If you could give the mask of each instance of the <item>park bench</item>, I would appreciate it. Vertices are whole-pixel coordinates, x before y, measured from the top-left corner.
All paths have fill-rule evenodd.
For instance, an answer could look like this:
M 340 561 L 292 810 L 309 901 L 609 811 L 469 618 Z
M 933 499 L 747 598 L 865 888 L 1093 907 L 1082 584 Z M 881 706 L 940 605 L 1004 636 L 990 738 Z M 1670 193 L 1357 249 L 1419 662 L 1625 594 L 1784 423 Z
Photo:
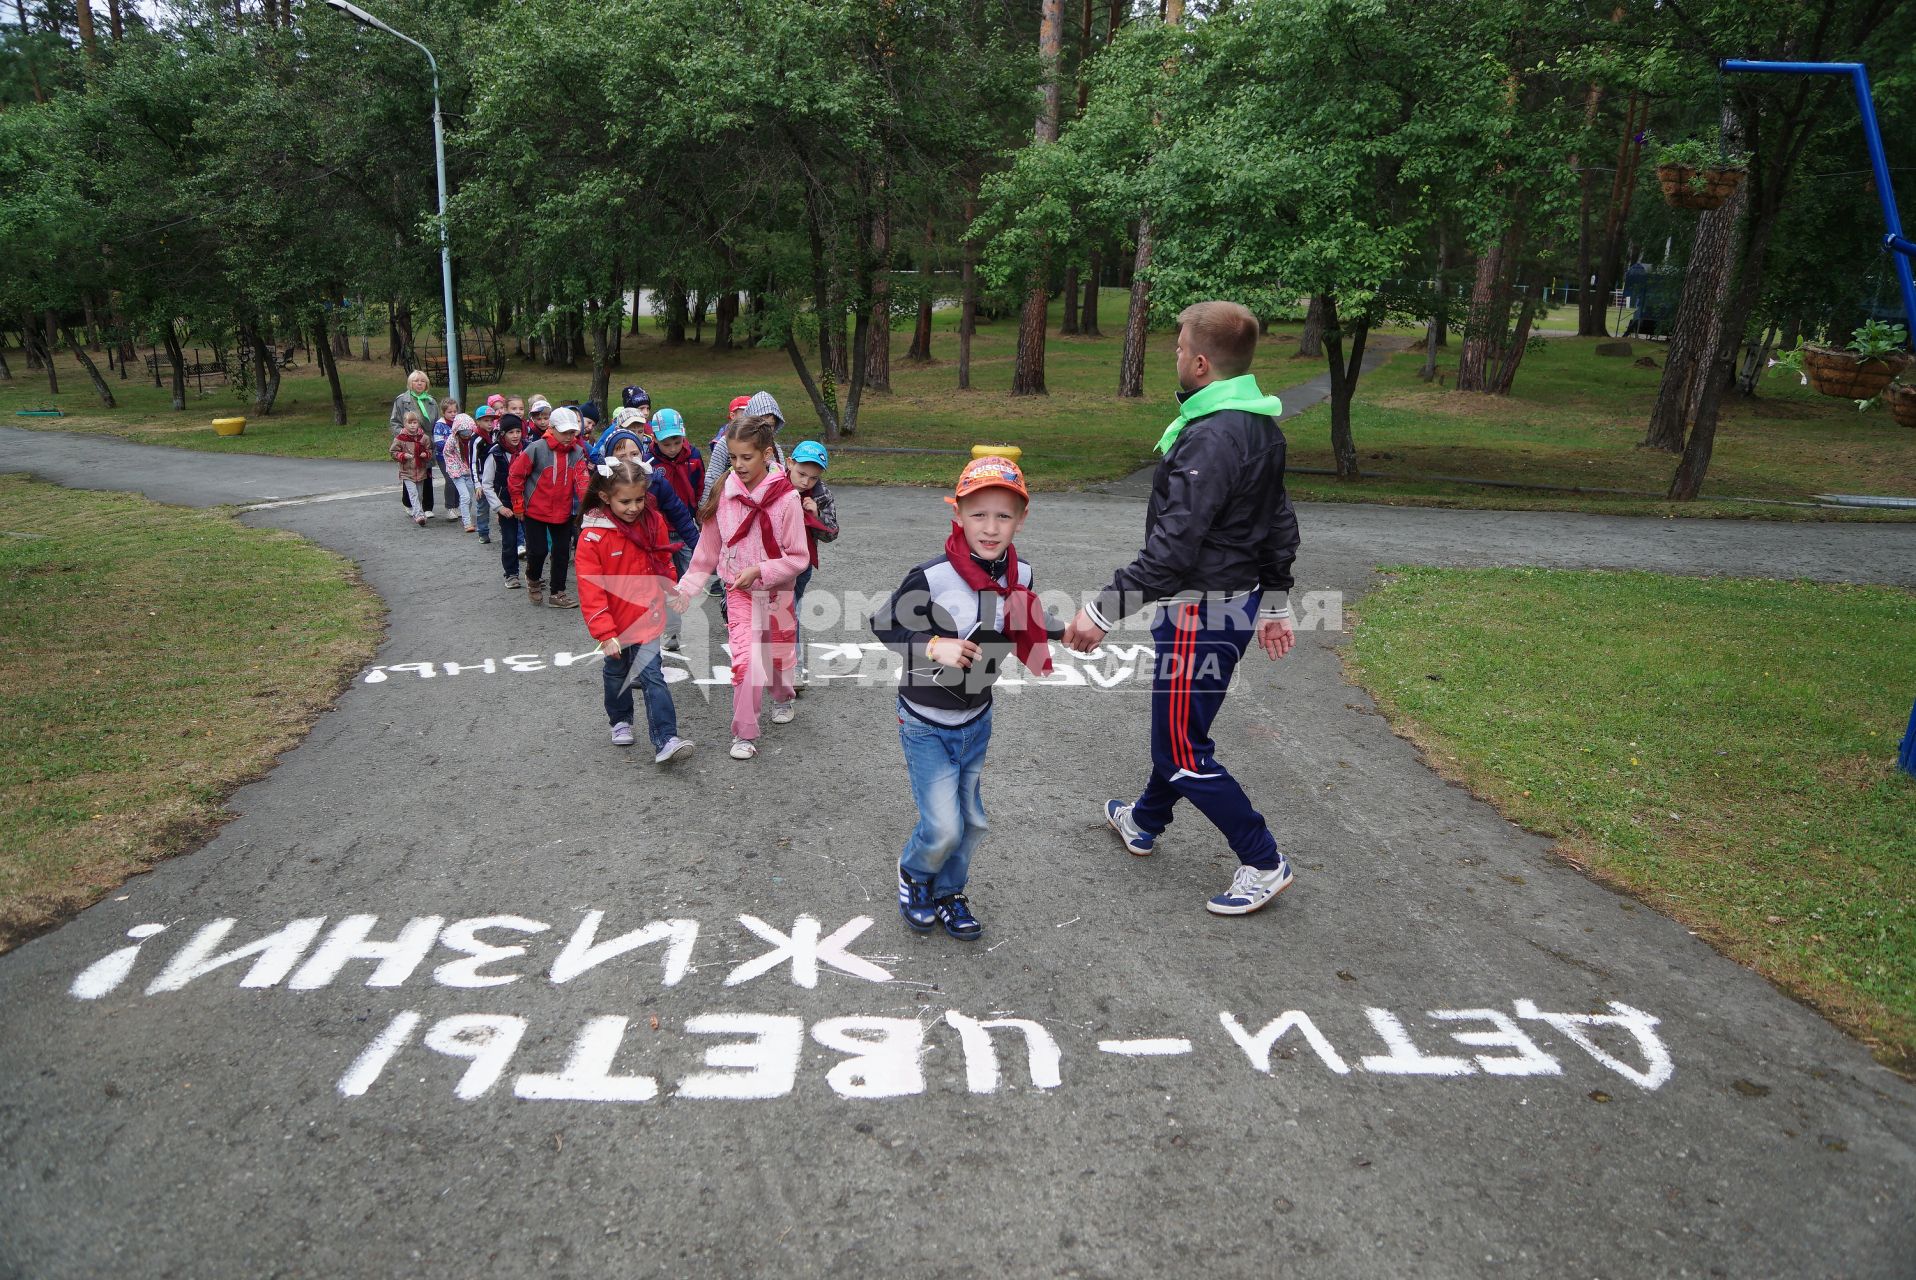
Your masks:
M 462 386 L 497 384 L 502 380 L 506 362 L 503 353 L 495 351 L 489 354 L 461 354 L 460 363 Z M 426 357 L 420 367 L 425 371 L 434 385 L 446 386 L 449 369 L 448 361 L 442 356 Z
M 204 395 L 204 383 L 208 378 L 223 382 L 228 376 L 225 366 L 217 360 L 199 361 L 195 349 L 195 359 L 184 363 L 182 370 L 185 378 L 193 381 L 198 392 Z M 145 364 L 152 376 L 155 387 L 164 386 L 163 378 L 170 375 L 171 365 L 162 355 L 156 352 L 146 358 Z

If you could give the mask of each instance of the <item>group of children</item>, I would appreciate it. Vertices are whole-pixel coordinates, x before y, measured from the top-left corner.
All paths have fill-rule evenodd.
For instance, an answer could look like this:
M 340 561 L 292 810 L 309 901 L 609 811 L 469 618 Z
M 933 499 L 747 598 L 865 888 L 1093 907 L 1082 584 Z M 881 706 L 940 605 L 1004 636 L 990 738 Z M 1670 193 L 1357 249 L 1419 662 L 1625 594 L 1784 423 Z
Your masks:
M 415 526 L 427 526 L 428 485 L 435 474 L 441 480 L 447 516 L 488 545 L 496 516 L 505 588 L 525 590 L 532 605 L 578 610 L 603 653 L 604 703 L 615 745 L 632 746 L 639 692 L 656 763 L 665 764 L 692 752 L 694 743 L 679 736 L 675 709 L 663 675 L 661 653 L 679 648 L 680 617 L 716 573 L 731 648 L 734 690 L 731 757 L 744 761 L 755 756 L 765 692 L 770 691 L 774 724 L 793 720 L 797 690 L 809 680 L 798 635 L 797 608 L 818 562 L 818 547 L 839 535 L 835 503 L 824 478 L 830 458 L 823 444 L 806 440 L 787 454 L 776 438 L 785 418 L 769 392 L 735 398 L 712 448 L 713 467 L 690 440 L 680 411 L 653 408 L 645 389 L 630 385 L 602 435 L 603 410 L 591 401 L 555 406 L 545 397 L 492 396 L 471 416 L 447 398 L 427 427 L 423 375 L 414 375 L 394 409 L 392 456 L 398 464 L 405 503 Z
M 824 445 L 807 440 L 787 452 L 777 438 L 785 418 L 768 392 L 735 398 L 707 459 L 687 438 L 683 415 L 667 407 L 653 414 L 647 393 L 633 385 L 602 437 L 599 406 L 494 396 L 472 417 L 447 399 L 429 430 L 418 412 L 398 410 L 393 447 L 413 520 L 424 526 L 419 485 L 435 470 L 445 481 L 449 515 L 487 544 L 496 515 L 506 588 L 524 588 L 533 604 L 578 609 L 601 652 L 604 705 L 615 745 L 632 746 L 641 709 L 657 764 L 683 758 L 695 745 L 681 735 L 660 655 L 678 647 L 679 618 L 711 585 L 719 596 L 728 634 L 733 690 L 731 758 L 756 757 L 765 700 L 775 725 L 794 719 L 798 692 L 807 681 L 797 611 L 818 563 L 818 546 L 839 533 Z M 981 797 L 982 769 L 991 731 L 992 684 L 1010 653 L 1039 675 L 1050 670 L 1049 641 L 1060 633 L 1042 612 L 1014 543 L 1030 498 L 1015 460 L 991 455 L 969 463 L 949 498 L 956 517 L 941 555 L 913 568 L 871 622 L 872 631 L 904 657 L 895 711 L 918 819 L 898 864 L 899 911 L 908 927 L 970 940 L 983 933 L 964 893 L 971 857 L 988 828 Z M 567 593 L 568 570 L 576 568 L 577 596 Z

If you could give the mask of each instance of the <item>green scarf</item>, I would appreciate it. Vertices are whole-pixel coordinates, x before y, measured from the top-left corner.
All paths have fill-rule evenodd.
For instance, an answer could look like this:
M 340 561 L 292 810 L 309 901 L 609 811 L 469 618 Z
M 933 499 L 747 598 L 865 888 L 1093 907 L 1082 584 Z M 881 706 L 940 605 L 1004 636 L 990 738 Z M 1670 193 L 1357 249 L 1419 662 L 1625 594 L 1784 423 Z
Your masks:
M 430 433 L 432 424 L 438 415 L 438 408 L 430 393 L 414 393 L 408 392 L 419 406 L 422 418 L 422 423 Z
M 1157 444 L 1158 453 L 1168 454 L 1190 421 L 1224 410 L 1238 410 L 1277 418 L 1283 410 L 1279 397 L 1262 394 L 1254 375 L 1246 374 L 1235 378 L 1213 382 L 1187 396 L 1181 403 L 1179 416 L 1166 428 Z

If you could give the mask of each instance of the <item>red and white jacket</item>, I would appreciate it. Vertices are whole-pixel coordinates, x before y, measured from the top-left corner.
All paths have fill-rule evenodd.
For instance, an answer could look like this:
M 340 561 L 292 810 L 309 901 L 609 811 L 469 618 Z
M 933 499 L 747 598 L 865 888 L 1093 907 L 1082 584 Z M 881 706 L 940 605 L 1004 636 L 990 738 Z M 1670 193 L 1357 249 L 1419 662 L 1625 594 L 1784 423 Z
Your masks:
M 575 559 L 575 577 L 582 616 L 593 639 L 600 641 L 615 637 L 626 647 L 638 646 L 658 637 L 664 629 L 664 588 L 674 579 L 671 552 L 676 547 L 664 518 L 649 503 L 635 524 L 637 542 L 604 510 L 597 507 L 583 516 Z M 658 550 L 647 551 L 641 541 Z

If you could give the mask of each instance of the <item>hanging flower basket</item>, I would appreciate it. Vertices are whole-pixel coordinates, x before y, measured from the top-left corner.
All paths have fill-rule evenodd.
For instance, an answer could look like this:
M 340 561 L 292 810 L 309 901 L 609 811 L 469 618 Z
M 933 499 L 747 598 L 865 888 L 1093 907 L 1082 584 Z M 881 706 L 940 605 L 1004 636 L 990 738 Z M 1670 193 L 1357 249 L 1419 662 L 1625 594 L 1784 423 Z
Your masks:
M 1805 344 L 1802 365 L 1813 389 L 1826 396 L 1857 400 L 1871 399 L 1882 393 L 1902 368 L 1901 361 L 1886 359 L 1866 359 L 1853 352 L 1837 348 Z
M 1896 383 L 1887 387 L 1882 394 L 1897 425 L 1916 430 L 1916 383 Z
M 1709 166 L 1700 169 L 1682 164 L 1662 164 L 1657 167 L 1656 172 L 1666 203 L 1676 208 L 1706 210 L 1718 208 L 1735 192 L 1745 176 L 1744 168 Z

